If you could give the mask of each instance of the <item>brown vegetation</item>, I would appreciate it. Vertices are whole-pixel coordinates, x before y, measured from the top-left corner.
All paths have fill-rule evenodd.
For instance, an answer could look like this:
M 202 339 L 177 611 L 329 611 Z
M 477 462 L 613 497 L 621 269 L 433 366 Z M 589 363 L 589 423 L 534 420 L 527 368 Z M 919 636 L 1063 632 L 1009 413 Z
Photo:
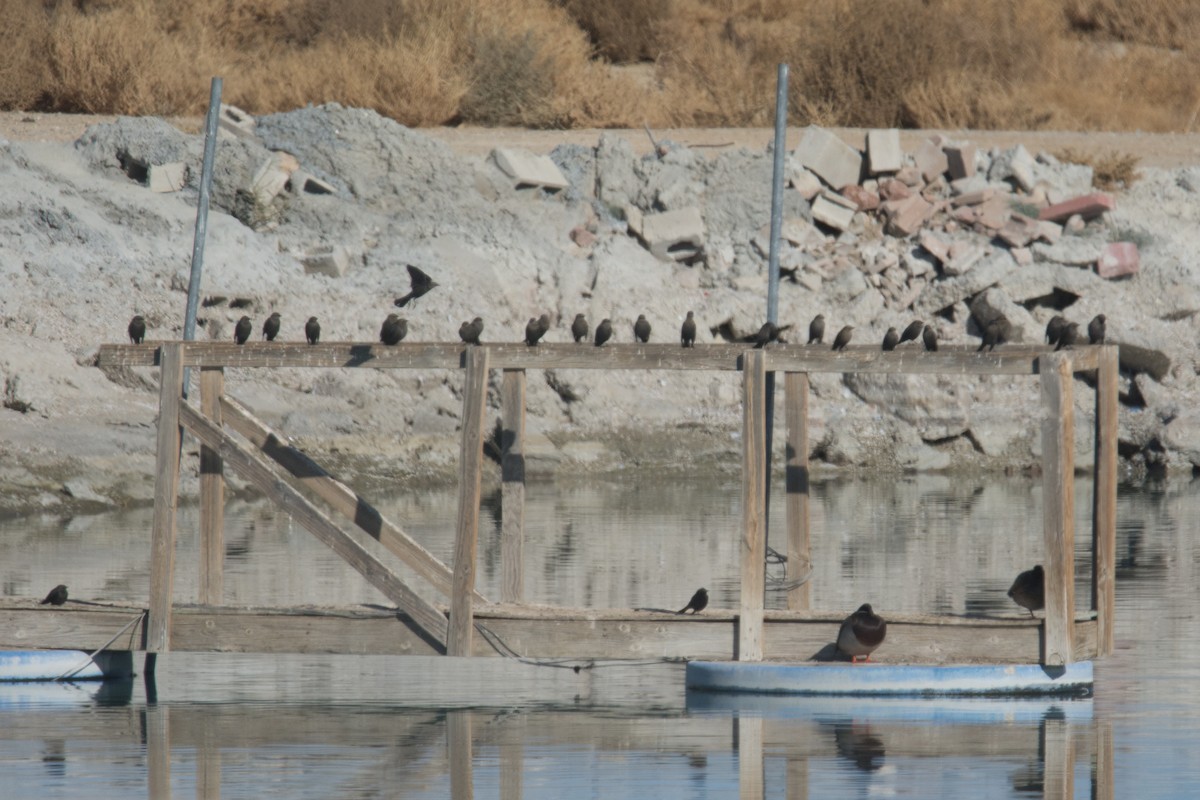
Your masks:
M 225 99 L 257 114 L 330 101 L 371 108 L 411 126 L 459 122 L 537 127 L 606 126 L 733 126 L 770 124 L 777 63 L 791 65 L 790 104 L 792 124 L 945 128 L 1193 130 L 1200 112 L 1200 5 L 1193 0 L 806 0 L 341 0 L 8 0 L 0 5 L 0 36 L 10 45 L 0 51 L 0 108 L 103 113 L 184 115 L 204 112 L 210 75 L 225 77 Z

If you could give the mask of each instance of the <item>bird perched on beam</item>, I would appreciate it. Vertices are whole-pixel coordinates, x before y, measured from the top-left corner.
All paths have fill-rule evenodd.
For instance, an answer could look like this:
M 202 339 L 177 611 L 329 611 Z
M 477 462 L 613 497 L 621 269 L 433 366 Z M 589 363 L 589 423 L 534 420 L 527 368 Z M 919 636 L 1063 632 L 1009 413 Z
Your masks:
M 1045 336 L 1047 344 L 1054 346 L 1058 344 L 1063 329 L 1066 325 L 1067 321 L 1065 317 L 1061 315 L 1054 315 L 1047 324 Z
M 41 605 L 49 604 L 57 606 L 62 606 L 68 599 L 67 585 L 58 585 L 52 589 L 40 603 Z
M 1067 322 L 1061 329 L 1055 349 L 1056 351 L 1071 347 L 1079 341 L 1080 335 L 1079 324 L 1074 322 Z
M 1088 330 L 1089 344 L 1096 345 L 1104 344 L 1106 333 L 1106 316 L 1103 314 L 1098 314 L 1088 323 Z
M 132 344 L 142 344 L 146 331 L 146 324 L 143 316 L 139 315 L 135 315 L 129 323 L 127 331 Z
M 397 344 L 404 339 L 407 334 L 407 320 L 393 313 L 387 316 L 382 325 L 380 331 L 380 340 L 384 345 L 393 346 Z
M 987 323 L 984 329 L 983 338 L 977 352 L 986 350 L 993 351 L 996 345 L 1004 343 L 1008 328 L 1008 324 L 1006 319 L 1001 316 Z
M 307 342 L 311 345 L 317 344 L 319 340 L 321 332 L 321 327 L 316 316 L 311 316 L 307 321 L 305 327 L 305 333 Z
M 688 311 L 686 317 L 681 327 L 681 346 L 685 348 L 694 347 L 697 327 L 694 318 L 694 311 Z
M 248 316 L 242 316 L 236 324 L 234 332 L 234 339 L 236 344 L 243 345 L 247 342 L 252 332 L 253 326 L 251 320 Z
M 683 614 L 690 610 L 696 615 L 705 609 L 709 601 L 707 588 L 699 588 L 693 595 L 686 606 L 676 613 Z
M 1010 598 L 1020 606 L 1028 610 L 1032 618 L 1034 610 L 1043 610 L 1045 605 L 1044 574 L 1043 566 L 1039 564 L 1029 570 L 1020 573 L 1016 578 L 1007 593 Z
M 544 314 L 537 318 L 530 318 L 525 330 L 525 343 L 529 346 L 536 346 L 540 340 L 550 328 L 550 320 L 549 315 Z
M 606 318 L 600 322 L 595 331 L 594 343 L 597 347 L 601 346 L 607 342 L 612 336 L 612 325 L 610 319 Z
M 832 346 L 832 350 L 837 351 L 843 351 L 850 342 L 854 328 L 852 325 L 847 325 L 841 329 L 835 338 Z
M 643 343 L 648 343 L 651 331 L 651 326 L 644 314 L 640 314 L 634 324 L 634 336 L 636 342 Z
M 262 334 L 264 339 L 268 341 L 274 341 L 280 330 L 281 324 L 281 316 L 279 312 L 273 312 L 264 323 L 262 327 Z
M 865 661 L 869 662 L 870 654 L 882 644 L 886 636 L 887 624 L 881 617 L 874 613 L 870 604 L 863 604 L 859 609 L 845 619 L 841 625 L 837 639 L 837 649 L 850 657 L 852 663 L 857 662 L 859 656 L 863 656 Z
M 572 336 L 576 344 L 586 340 L 589 330 L 589 326 L 583 313 L 578 313 L 575 317 L 572 323 L 571 328 Z
M 823 314 L 817 314 L 810 323 L 809 332 L 808 345 L 813 343 L 822 344 L 825 327 L 825 320 Z
M 427 274 L 413 265 L 405 265 L 410 277 L 410 290 L 405 296 L 395 299 L 394 304 L 399 307 L 403 307 L 411 301 L 414 301 L 430 291 L 439 285 Z
M 469 322 L 463 322 L 460 326 L 459 332 L 460 338 L 465 344 L 477 346 L 481 344 L 480 338 L 484 325 L 482 318 L 477 316 Z
M 932 326 L 933 325 L 925 324 L 922 335 L 924 345 L 927 352 L 936 352 L 938 349 L 938 340 L 936 332 Z
M 771 322 L 766 322 L 756 333 L 743 337 L 743 341 L 750 343 L 754 343 L 756 349 L 760 349 L 772 342 L 783 342 L 781 334 L 791 328 L 791 325 L 779 326 Z
M 915 342 L 921 334 L 924 327 L 923 321 L 919 319 L 910 323 L 899 337 L 899 345 L 911 341 Z
M 894 327 L 890 327 L 885 334 L 882 344 L 882 351 L 894 351 L 901 340 L 899 335 Z

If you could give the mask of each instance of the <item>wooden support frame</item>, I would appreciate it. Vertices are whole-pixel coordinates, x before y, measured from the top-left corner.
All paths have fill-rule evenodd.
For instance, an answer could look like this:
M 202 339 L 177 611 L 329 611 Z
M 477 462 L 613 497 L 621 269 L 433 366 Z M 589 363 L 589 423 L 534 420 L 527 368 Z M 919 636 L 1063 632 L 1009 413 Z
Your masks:
M 459 499 L 453 585 L 447 652 L 453 656 L 471 656 L 474 621 L 472 602 L 476 572 L 484 430 L 488 381 L 488 350 L 474 346 L 468 353 L 465 371 L 459 485 Z
M 223 464 L 219 453 L 203 444 L 200 453 L 200 558 L 199 595 L 201 603 L 216 605 L 221 603 L 223 598 L 224 524 L 224 488 Z M 220 368 L 202 368 L 200 372 L 201 412 L 219 426 L 222 424 L 221 399 L 224 394 L 224 371 Z
M 1066 354 L 1050 354 L 1041 358 L 1041 384 L 1045 416 L 1042 423 L 1043 487 L 1043 518 L 1045 545 L 1045 614 L 1042 664 L 1049 666 L 1062 666 L 1073 662 L 1074 586 L 1074 413 L 1071 360 Z
M 788 581 L 799 581 L 811 573 L 811 543 L 808 440 L 808 407 L 809 377 L 807 373 L 789 372 L 785 374 L 785 403 L 786 435 L 785 452 L 786 520 L 788 547 L 785 576 Z M 803 584 L 788 589 L 787 606 L 789 610 L 808 610 L 811 602 L 810 582 L 806 580 Z
M 1093 515 L 1092 545 L 1093 549 L 1092 607 L 1096 614 L 1099 627 L 1098 643 L 1100 655 L 1110 655 L 1114 649 L 1116 547 L 1116 514 L 1118 447 L 1118 386 L 1119 356 L 1117 348 L 1106 348 L 1106 352 L 1101 354 L 1096 386 Z
M 763 623 L 766 540 L 765 517 L 766 410 L 765 397 L 766 371 L 764 354 L 760 349 L 745 352 L 743 366 L 743 441 L 741 562 L 741 579 L 737 658 L 742 661 L 761 661 L 763 657 Z
M 504 370 L 501 394 L 501 500 L 502 512 L 501 535 L 501 602 L 518 603 L 524 599 L 524 555 L 523 551 L 525 504 L 525 406 L 526 374 L 525 370 Z
M 169 634 L 171 623 L 176 525 L 181 449 L 180 411 L 182 407 L 183 373 L 183 343 L 163 344 L 162 354 L 156 460 L 156 483 L 152 529 L 149 626 L 145 650 L 151 653 L 167 652 L 170 647 Z

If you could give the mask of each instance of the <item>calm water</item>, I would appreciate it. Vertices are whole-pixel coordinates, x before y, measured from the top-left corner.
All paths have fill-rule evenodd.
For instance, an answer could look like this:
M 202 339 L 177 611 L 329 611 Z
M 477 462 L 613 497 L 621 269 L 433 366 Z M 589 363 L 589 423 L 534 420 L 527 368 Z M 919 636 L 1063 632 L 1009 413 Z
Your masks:
M 1081 701 L 760 700 L 688 694 L 678 664 L 596 664 L 578 671 L 490 658 L 467 665 L 447 659 L 170 654 L 160 659 L 154 703 L 140 678 L 128 684 L 0 685 L 0 797 L 497 797 L 723 797 L 761 793 L 765 797 L 1093 797 L 1094 766 L 1112 754 L 1114 782 L 1098 796 L 1172 798 L 1200 795 L 1200 649 L 1193 634 L 1200 598 L 1194 588 L 1199 548 L 1190 521 L 1200 517 L 1200 482 L 1123 487 L 1118 504 L 1117 654 L 1096 664 L 1096 697 Z M 1014 574 L 1041 560 L 1041 485 L 1024 479 L 965 480 L 926 476 L 896 479 L 840 480 L 813 484 L 814 607 L 848 611 L 867 601 L 883 613 L 1012 610 L 1004 593 Z M 737 605 L 740 488 L 734 478 L 660 483 L 631 476 L 621 482 L 530 486 L 527 503 L 526 590 L 530 601 L 594 607 L 681 607 L 697 586 L 708 586 L 714 607 Z M 41 596 L 54 583 L 68 583 L 73 599 L 144 600 L 148 591 L 150 512 L 145 510 L 71 519 L 31 518 L 0 523 L 0 577 L 5 596 Z M 226 593 L 230 603 L 260 605 L 382 603 L 387 601 L 303 530 L 263 504 L 233 502 L 227 512 Z M 452 560 L 455 492 L 424 491 L 380 502 L 385 512 L 447 563 Z M 195 510 L 181 511 L 176 587 L 183 600 L 196 597 Z M 490 499 L 481 532 L 480 590 L 498 596 L 499 557 L 495 502 Z M 1078 577 L 1089 574 L 1090 481 L 1077 485 Z M 782 502 L 773 503 L 772 519 L 783 520 Z

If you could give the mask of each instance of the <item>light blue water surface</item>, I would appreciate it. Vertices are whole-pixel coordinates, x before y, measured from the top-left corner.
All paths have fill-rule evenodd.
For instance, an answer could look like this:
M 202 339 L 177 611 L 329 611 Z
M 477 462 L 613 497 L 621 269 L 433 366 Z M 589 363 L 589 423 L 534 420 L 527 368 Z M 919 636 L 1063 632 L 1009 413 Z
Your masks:
M 575 670 L 503 660 L 174 653 L 161 657 L 152 699 L 145 683 L 0 687 L 0 796 L 19 798 L 154 796 L 152 781 L 179 797 L 650 797 L 734 797 L 759 775 L 765 797 L 1037 797 L 1050 785 L 1069 785 L 1074 797 L 1092 797 L 1098 753 L 1112 744 L 1114 797 L 1189 798 L 1200 792 L 1200 707 L 1197 697 L 1197 542 L 1191 521 L 1200 518 L 1200 482 L 1122 486 L 1118 504 L 1117 653 L 1096 664 L 1096 698 L 1080 701 L 714 700 L 685 692 L 682 664 L 601 663 Z M 1005 591 L 1015 573 L 1042 560 L 1040 483 L 1022 478 L 920 477 L 824 480 L 813 484 L 813 607 L 848 611 L 869 601 L 881 612 L 1010 612 Z M 737 604 L 740 488 L 733 477 L 664 481 L 631 474 L 614 481 L 530 485 L 527 504 L 526 589 L 530 602 L 599 607 L 680 607 L 700 584 L 709 587 L 714 608 Z M 60 581 L 80 600 L 143 600 L 148 593 L 149 509 L 68 519 L 30 518 L 0 522 L 0 576 L 6 596 L 39 597 Z M 384 598 L 298 526 L 263 503 L 235 501 L 227 511 L 226 595 L 230 603 L 257 605 L 385 603 Z M 400 494 L 380 501 L 382 509 L 444 561 L 452 562 L 456 493 L 450 489 Z M 491 497 L 481 523 L 479 586 L 485 595 L 499 595 L 498 498 Z M 1090 481 L 1080 480 L 1076 490 L 1078 605 L 1087 605 L 1090 568 Z M 196 597 L 196 511 L 183 508 L 176 565 L 178 598 Z M 771 517 L 783 521 L 782 501 L 775 497 Z M 771 591 L 769 604 L 782 607 L 782 592 Z M 778 523 L 771 544 L 784 550 Z

